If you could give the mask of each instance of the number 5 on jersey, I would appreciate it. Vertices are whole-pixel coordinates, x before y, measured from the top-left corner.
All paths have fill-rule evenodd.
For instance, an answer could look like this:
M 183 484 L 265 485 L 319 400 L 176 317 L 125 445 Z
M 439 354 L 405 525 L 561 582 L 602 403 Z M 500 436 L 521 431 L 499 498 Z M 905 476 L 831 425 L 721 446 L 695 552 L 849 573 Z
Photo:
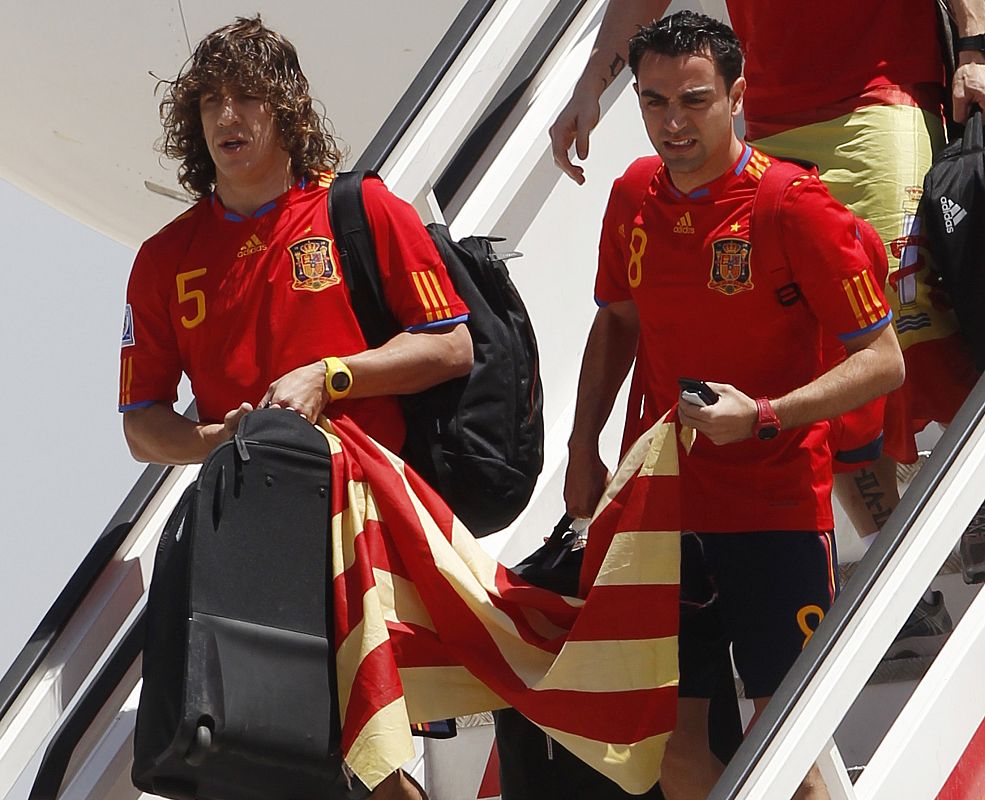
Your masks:
M 187 288 L 187 284 L 197 278 L 204 276 L 208 272 L 206 267 L 177 274 L 176 280 L 179 303 L 194 302 L 195 313 L 190 318 L 182 313 L 181 322 L 185 329 L 192 329 L 201 323 L 206 318 L 206 300 L 204 290 Z
M 630 287 L 635 288 L 641 284 L 643 267 L 642 260 L 647 243 L 647 236 L 644 230 L 638 227 L 634 227 L 632 231 L 631 241 L 629 246 L 630 258 L 628 264 L 628 279 Z

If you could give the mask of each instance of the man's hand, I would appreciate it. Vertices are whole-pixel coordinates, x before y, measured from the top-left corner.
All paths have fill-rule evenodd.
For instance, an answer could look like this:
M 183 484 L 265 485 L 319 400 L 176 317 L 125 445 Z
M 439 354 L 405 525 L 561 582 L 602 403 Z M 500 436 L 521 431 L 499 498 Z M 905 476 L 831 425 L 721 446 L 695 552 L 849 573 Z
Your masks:
M 244 402 L 238 407 L 230 411 L 224 416 L 223 427 L 224 441 L 233 437 L 237 431 L 241 420 L 246 414 L 254 410 L 254 407 L 249 403 Z
M 708 386 L 719 395 L 719 400 L 715 404 L 705 407 L 694 405 L 680 397 L 678 407 L 680 421 L 703 434 L 717 446 L 745 440 L 752 436 L 753 427 L 758 417 L 757 402 L 732 386 L 708 381 Z
M 259 403 L 259 408 L 271 407 L 292 410 L 311 422 L 315 422 L 329 398 L 325 386 L 326 365 L 320 360 L 313 363 L 296 369 L 286 374 L 272 383 Z
M 955 121 L 959 123 L 967 122 L 971 104 L 976 104 L 985 111 L 985 54 L 967 52 L 959 54 L 961 62 L 955 71 L 952 90 L 953 112 Z
M 587 159 L 589 152 L 589 135 L 599 122 L 601 112 L 598 94 L 578 83 L 571 98 L 549 130 L 554 161 L 561 170 L 581 186 L 585 180 L 583 168 L 572 163 L 569 154 L 570 146 L 575 143 L 577 156 L 581 160 Z
M 138 461 L 165 464 L 188 464 L 201 463 L 214 448 L 231 438 L 236 433 L 241 418 L 254 408 L 247 402 L 225 414 L 223 422 L 207 423 L 196 422 L 176 413 L 171 406 L 163 403 L 154 403 L 148 406 L 127 411 L 123 415 L 124 433 L 132 454 Z
M 597 447 L 578 447 L 569 445 L 569 457 L 563 493 L 567 513 L 576 518 L 591 518 L 611 476 L 599 456 Z

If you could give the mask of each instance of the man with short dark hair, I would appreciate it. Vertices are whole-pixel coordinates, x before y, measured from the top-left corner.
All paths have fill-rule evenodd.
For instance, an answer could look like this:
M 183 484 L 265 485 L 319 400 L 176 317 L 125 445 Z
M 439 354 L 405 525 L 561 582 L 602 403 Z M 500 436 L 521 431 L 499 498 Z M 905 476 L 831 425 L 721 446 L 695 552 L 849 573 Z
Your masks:
M 883 288 L 894 312 L 894 324 L 907 364 L 906 384 L 886 402 L 884 433 L 868 447 L 837 453 L 835 486 L 838 497 L 867 549 L 898 502 L 897 465 L 917 463 L 916 434 L 933 421 L 949 424 L 978 377 L 947 298 L 939 291 L 923 239 L 918 207 L 924 176 L 944 140 L 942 107 L 948 91 L 938 33 L 939 3 L 935 0 L 890 4 L 877 0 L 835 0 L 797 5 L 766 0 L 726 0 L 725 5 L 747 56 L 745 75 L 749 82 L 744 104 L 746 138 L 765 154 L 814 162 L 832 195 L 874 226 L 885 244 L 890 278 Z M 670 0 L 611 0 L 590 57 L 570 99 L 550 129 L 555 163 L 574 180 L 584 182 L 584 171 L 568 154 L 573 143 L 578 159 L 588 158 L 590 135 L 600 116 L 599 98 L 627 64 L 627 41 L 639 25 L 664 15 Z M 949 93 L 955 121 L 963 122 L 972 103 L 985 107 L 985 0 L 947 0 L 945 5 L 957 29 L 957 66 Z M 901 635 L 931 636 L 951 630 L 940 593 L 927 593 Z M 974 548 L 973 561 L 985 558 L 980 531 Z M 978 514 L 972 528 L 982 528 L 985 513 Z
M 784 185 L 775 228 L 750 234 L 751 208 L 761 180 L 778 163 L 740 140 L 733 129 L 746 89 L 739 41 L 726 25 L 689 11 L 643 28 L 631 41 L 630 56 L 646 133 L 660 157 L 638 214 L 621 232 L 607 213 L 596 286 L 597 313 L 584 354 L 565 488 L 566 507 L 574 516 L 589 516 L 602 493 L 607 471 L 598 454 L 598 436 L 638 348 L 643 358 L 644 427 L 679 401 L 679 420 L 699 434 L 688 454 L 681 457 L 682 537 L 679 722 L 668 744 L 661 785 L 669 800 L 705 797 L 721 770 L 707 746 L 707 702 L 715 688 L 715 668 L 730 646 L 747 693 L 760 713 L 833 601 L 835 587 L 827 420 L 896 388 L 903 379 L 902 358 L 891 325 L 892 313 L 872 276 L 853 215 L 833 200 L 814 172 L 799 168 Z M 765 238 L 787 254 L 802 299 L 788 308 L 780 304 L 755 253 Z M 821 333 L 836 334 L 849 354 L 843 362 L 824 372 Z M 690 393 L 678 394 L 678 378 L 704 379 L 718 400 L 704 406 Z M 813 770 L 797 797 L 822 799 L 827 793 Z
M 378 348 L 369 350 L 352 308 L 327 212 L 327 195 L 341 154 L 315 111 L 294 46 L 256 19 L 241 19 L 203 38 L 185 69 L 168 87 L 161 109 L 165 131 L 163 152 L 181 161 L 178 178 L 199 201 L 141 246 L 130 277 L 121 354 L 120 406 L 127 440 L 135 459 L 170 464 L 197 463 L 234 433 L 241 417 L 256 406 L 291 408 L 314 423 L 319 414 L 346 414 L 388 449 L 399 452 L 406 434 L 396 395 L 416 392 L 471 371 L 473 345 L 465 323 L 469 311 L 454 291 L 439 256 L 413 208 L 391 195 L 378 178 L 365 181 L 363 197 L 377 252 L 386 302 L 405 330 Z M 198 423 L 173 411 L 181 372 L 188 375 L 198 405 Z M 422 794 L 398 771 L 378 788 L 375 797 L 419 798 Z

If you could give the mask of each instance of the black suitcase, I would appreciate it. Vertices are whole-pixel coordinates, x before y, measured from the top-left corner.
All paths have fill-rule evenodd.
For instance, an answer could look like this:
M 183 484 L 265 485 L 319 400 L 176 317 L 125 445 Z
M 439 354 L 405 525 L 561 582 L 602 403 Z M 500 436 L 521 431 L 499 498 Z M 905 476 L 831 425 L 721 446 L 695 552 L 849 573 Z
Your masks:
M 246 415 L 235 438 L 217 448 L 205 462 L 196 483 L 186 491 L 167 524 L 157 552 L 147 607 L 147 634 L 142 667 L 143 681 L 134 737 L 133 783 L 144 792 L 184 800 L 357 800 L 370 794 L 358 780 L 343 775 L 333 638 L 329 534 L 330 504 L 330 453 L 324 436 L 292 411 L 272 409 Z

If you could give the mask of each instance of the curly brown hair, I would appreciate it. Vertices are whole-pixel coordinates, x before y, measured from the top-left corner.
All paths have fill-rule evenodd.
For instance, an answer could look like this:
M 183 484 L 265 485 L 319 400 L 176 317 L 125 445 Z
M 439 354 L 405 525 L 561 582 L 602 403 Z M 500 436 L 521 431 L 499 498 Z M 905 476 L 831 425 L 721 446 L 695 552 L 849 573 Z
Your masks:
M 282 147 L 290 154 L 292 170 L 296 178 L 313 178 L 323 169 L 335 169 L 342 160 L 342 154 L 325 118 L 314 110 L 308 82 L 301 69 L 296 49 L 286 38 L 264 26 L 259 15 L 251 19 L 240 17 L 234 22 L 207 35 L 198 45 L 189 61 L 173 81 L 161 81 L 166 87 L 160 109 L 164 133 L 159 148 L 168 157 L 182 162 L 178 171 L 179 182 L 197 198 L 210 194 L 216 179 L 215 165 L 208 151 L 201 122 L 199 103 L 202 94 L 222 87 L 264 97 L 278 126 Z

